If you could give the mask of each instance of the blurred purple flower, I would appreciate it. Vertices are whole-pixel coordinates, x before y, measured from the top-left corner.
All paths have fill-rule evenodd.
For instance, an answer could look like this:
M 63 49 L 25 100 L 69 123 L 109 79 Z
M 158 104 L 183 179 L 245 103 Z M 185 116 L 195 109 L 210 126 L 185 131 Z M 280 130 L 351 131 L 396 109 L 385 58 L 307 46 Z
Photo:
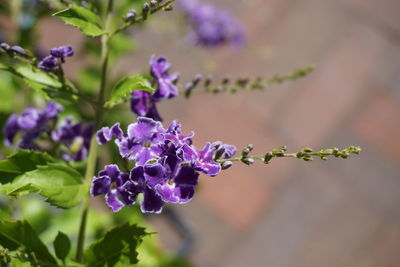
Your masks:
M 62 46 L 50 49 L 50 55 L 57 58 L 61 58 L 60 59 L 63 64 L 65 61 L 65 57 L 70 57 L 74 55 L 74 53 L 73 49 L 71 45 L 65 45 L 67 46 Z
M 58 113 L 62 111 L 62 106 L 54 102 L 50 101 L 42 110 L 35 108 L 26 108 L 21 115 L 13 114 L 11 115 L 5 125 L 4 130 L 5 136 L 6 134 L 5 144 L 9 146 L 13 146 L 15 136 L 19 133 L 21 134 L 21 139 L 17 145 L 19 148 L 30 149 L 36 148 L 34 144 L 35 139 L 39 138 L 42 133 L 48 132 L 52 129 L 56 122 L 58 118 Z
M 165 57 L 158 57 L 152 56 L 150 60 L 150 73 L 154 79 L 153 82 L 157 84 L 157 88 L 153 95 L 153 98 L 156 102 L 162 99 L 167 98 L 172 98 L 178 96 L 178 90 L 174 84 L 179 78 L 179 73 L 168 74 L 171 65 L 170 64 Z
M 61 63 L 65 63 L 65 57 L 70 57 L 74 55 L 74 52 L 72 46 L 68 45 L 64 46 L 62 46 L 50 49 L 50 55 L 47 56 L 40 61 L 38 65 L 39 68 L 45 71 L 51 71 L 55 70 L 59 68 Z
M 245 38 L 243 29 L 239 22 L 227 11 L 216 7 L 208 3 L 202 1 L 192 0 L 183 0 L 181 3 L 182 8 L 192 28 L 191 32 L 188 34 L 188 38 L 191 43 L 198 44 L 207 47 L 215 47 L 227 43 L 229 43 L 236 47 L 240 47 L 244 44 Z
M 93 131 L 93 124 L 89 124 L 85 125 L 83 123 L 79 122 L 72 124 L 72 117 L 67 117 L 63 122 L 57 129 L 52 132 L 52 139 L 57 142 L 59 142 L 67 146 L 69 152 L 64 152 L 62 155 L 63 159 L 69 161 L 81 161 L 87 157 L 89 151 L 91 138 Z
M 51 55 L 50 55 L 48 56 L 47 56 L 40 61 L 38 65 L 39 68 L 45 71 L 52 71 L 58 69 L 59 67 L 57 58 Z

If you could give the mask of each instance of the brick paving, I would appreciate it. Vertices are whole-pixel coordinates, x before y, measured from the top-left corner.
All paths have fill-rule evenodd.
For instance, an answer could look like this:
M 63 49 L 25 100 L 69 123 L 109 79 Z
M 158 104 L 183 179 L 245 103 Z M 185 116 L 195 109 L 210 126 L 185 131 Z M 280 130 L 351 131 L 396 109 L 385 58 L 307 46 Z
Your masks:
M 158 16 L 144 31 L 133 32 L 139 41 L 138 53 L 126 58 L 114 71 L 135 72 L 146 66 L 150 55 L 155 53 L 167 56 L 173 63 L 174 69 L 182 71 L 182 80 L 187 81 L 196 73 L 215 73 L 217 78 L 227 74 L 234 76 L 269 77 L 276 73 L 288 72 L 298 67 L 315 63 L 317 70 L 304 79 L 279 86 L 274 86 L 263 92 L 242 92 L 235 95 L 196 95 L 190 100 L 176 99 L 162 103 L 160 107 L 166 121 L 179 118 L 186 130 L 195 129 L 197 145 L 209 140 L 223 140 L 241 147 L 250 142 L 254 144 L 258 153 L 287 144 L 292 151 L 307 146 L 318 148 L 334 146 L 361 145 L 364 150 L 360 156 L 345 160 L 318 161 L 306 163 L 290 159 L 277 159 L 267 166 L 260 164 L 250 167 L 237 165 L 217 178 L 203 178 L 197 197 L 188 205 L 172 207 L 187 221 L 195 236 L 194 246 L 189 256 L 195 266 L 205 267 L 266 266 L 272 267 L 367 266 L 400 266 L 400 170 L 400 39 L 400 1 L 396 0 L 305 0 L 301 1 L 279 0 L 263 0 L 241 1 L 213 0 L 222 6 L 230 6 L 247 28 L 248 48 L 237 52 L 227 48 L 210 51 L 188 47 L 182 39 L 183 27 L 177 23 L 179 16 L 173 13 Z M 151 219 L 158 228 L 165 247 L 174 247 L 177 242 L 165 224 L 157 222 L 157 216 Z M 62 26 L 52 22 L 51 28 L 43 28 L 43 41 L 50 46 L 62 44 L 52 36 Z M 72 42 L 78 42 L 75 31 L 68 27 L 65 32 Z M 67 73 L 73 74 L 75 59 L 71 59 Z
M 308 266 L 399 266 L 400 193 L 399 136 L 400 43 L 396 38 L 400 20 L 394 10 L 399 10 L 399 1 L 332 1 L 312 0 L 299 2 L 270 0 L 266 1 L 241 1 L 233 7 L 249 29 L 250 48 L 233 55 L 225 50 L 211 53 L 211 57 L 218 61 L 212 68 L 218 73 L 265 75 L 281 72 L 312 63 L 317 64 L 317 70 L 304 80 L 273 88 L 261 93 L 242 93 L 238 96 L 198 96 L 202 101 L 189 103 L 180 102 L 179 110 L 185 110 L 185 125 L 200 127 L 200 139 L 219 138 L 241 145 L 255 141 L 258 148 L 269 149 L 286 143 L 291 149 L 298 149 L 305 145 L 317 148 L 331 146 L 362 145 L 364 151 L 361 156 L 345 161 L 314 162 L 309 164 L 288 159 L 273 162 L 270 166 L 257 165 L 251 168 L 237 166 L 217 179 L 206 179 L 196 200 L 190 205 L 175 209 L 191 222 L 198 238 L 190 257 L 196 266 L 224 267 L 247 266 Z M 171 117 L 182 117 L 180 111 L 164 105 Z M 186 49 L 189 55 L 193 53 L 197 62 L 201 62 L 201 52 Z M 222 5 L 228 1 L 219 1 Z

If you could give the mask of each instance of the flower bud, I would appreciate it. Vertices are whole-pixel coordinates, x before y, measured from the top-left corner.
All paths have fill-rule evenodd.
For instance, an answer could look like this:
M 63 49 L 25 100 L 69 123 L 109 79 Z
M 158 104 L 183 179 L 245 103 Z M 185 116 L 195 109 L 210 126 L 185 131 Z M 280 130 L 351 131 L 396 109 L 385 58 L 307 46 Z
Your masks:
M 0 49 L 1 47 L 5 52 L 9 50 L 10 49 L 10 45 L 4 42 L 3 41 L 0 45 Z
M 158 3 L 156 0 L 151 0 L 150 3 L 151 8 L 152 7 L 156 7 Z
M 254 159 L 252 158 L 243 158 L 241 161 L 247 165 L 251 165 L 254 164 Z
M 225 161 L 221 166 L 222 170 L 225 170 L 229 168 L 233 165 L 233 162 L 231 161 Z
M 136 10 L 133 9 L 131 10 L 125 15 L 124 20 L 126 22 L 130 22 L 134 20 L 136 16 L 137 13 Z
M 268 164 L 273 157 L 273 154 L 270 152 L 269 152 L 265 155 L 264 159 L 264 163 L 267 164 Z
M 21 56 L 28 56 L 27 52 L 26 51 L 26 50 L 19 46 L 13 46 L 9 48 L 9 51 L 11 51 Z
M 148 4 L 147 2 L 143 4 L 142 12 L 143 20 L 146 20 L 149 12 L 150 11 L 150 7 L 149 2 Z
M 164 7 L 163 10 L 166 11 L 172 11 L 173 9 L 172 5 L 168 5 Z
M 206 88 L 210 86 L 212 82 L 213 77 L 211 76 L 213 75 L 208 75 L 205 81 L 205 86 Z

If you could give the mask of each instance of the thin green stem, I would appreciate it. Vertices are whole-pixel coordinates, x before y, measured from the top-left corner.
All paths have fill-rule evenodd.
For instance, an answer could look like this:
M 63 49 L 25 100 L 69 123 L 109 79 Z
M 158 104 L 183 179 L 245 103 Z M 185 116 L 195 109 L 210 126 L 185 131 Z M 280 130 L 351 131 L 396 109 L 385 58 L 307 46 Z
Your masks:
M 262 160 L 264 163 L 268 164 L 272 158 L 293 158 L 302 159 L 305 161 L 312 161 L 314 157 L 318 157 L 323 160 L 327 160 L 329 156 L 333 156 L 337 158 L 347 158 L 351 154 L 359 154 L 362 149 L 357 146 L 350 146 L 347 148 L 341 150 L 337 148 L 333 148 L 325 149 L 315 152 L 314 152 L 309 148 L 304 148 L 303 150 L 296 153 L 286 153 L 287 147 L 283 146 L 277 149 L 274 149 L 264 155 L 251 156 L 247 155 L 252 151 L 252 147 L 250 144 L 248 147 L 244 148 L 240 157 L 237 157 L 225 159 L 216 159 L 216 161 L 222 164 L 226 162 L 235 162 L 240 161 L 249 165 L 253 163 L 256 160 Z
M 103 121 L 104 115 L 104 104 L 106 96 L 107 80 L 107 76 L 109 56 L 109 41 L 110 35 L 102 35 L 101 44 L 101 80 L 95 119 L 95 124 L 96 128 L 100 127 Z M 81 220 L 78 238 L 76 257 L 76 262 L 83 263 L 83 256 L 85 236 L 87 220 L 89 210 L 90 206 L 90 196 L 88 193 L 85 199 L 84 199 L 82 207 Z M 91 138 L 90 150 L 88 158 L 88 162 L 85 175 L 85 183 L 89 185 L 94 175 L 96 167 L 98 146 L 95 134 Z M 106 18 L 106 30 L 108 31 L 111 25 L 114 2 L 114 0 L 108 0 Z
M 111 35 L 112 36 L 113 36 L 121 32 L 134 25 L 145 21 L 147 17 L 142 15 L 140 16 L 139 16 L 133 20 L 124 24 L 113 32 Z M 155 7 L 150 10 L 149 14 L 153 14 L 168 6 L 174 2 L 176 0 L 168 0 L 166 2 Z

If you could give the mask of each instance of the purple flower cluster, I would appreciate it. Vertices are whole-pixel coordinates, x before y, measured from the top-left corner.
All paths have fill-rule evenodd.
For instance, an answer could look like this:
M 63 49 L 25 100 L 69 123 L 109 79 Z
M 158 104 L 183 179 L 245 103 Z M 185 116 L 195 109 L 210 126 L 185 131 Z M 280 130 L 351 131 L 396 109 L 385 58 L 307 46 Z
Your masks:
M 157 121 L 163 121 L 159 114 L 156 107 L 156 103 L 164 99 L 169 99 L 177 96 L 179 93 L 177 88 L 174 84 L 179 78 L 179 73 L 169 74 L 170 64 L 165 57 L 158 57 L 152 56 L 150 60 L 150 73 L 153 79 L 152 84 L 157 87 L 155 92 L 153 94 L 143 91 L 133 91 L 131 98 L 131 110 L 138 116 L 147 117 Z
M 195 188 L 198 182 L 199 172 L 202 172 L 209 176 L 216 176 L 221 170 L 221 165 L 214 160 L 215 153 L 225 146 L 231 148 L 229 156 L 237 150 L 233 146 L 225 145 L 220 142 L 207 143 L 201 151 L 191 144 L 194 131 L 187 135 L 182 134 L 181 125 L 174 120 L 166 130 L 161 123 L 150 118 L 139 117 L 137 122 L 129 125 L 125 134 L 118 123 L 110 127 L 104 127 L 97 132 L 97 140 L 99 144 L 104 144 L 114 139 L 121 156 L 135 162 L 135 167 L 128 172 L 123 172 L 115 165 L 108 165 L 94 178 L 91 189 L 91 195 L 96 196 L 104 193 L 107 205 L 115 212 L 123 207 L 135 204 L 138 195 L 142 193 L 141 210 L 146 213 L 160 213 L 165 203 L 186 203 L 191 200 L 195 192 Z
M 56 142 L 63 145 L 68 149 L 62 153 L 63 159 L 69 161 L 81 161 L 87 157 L 89 149 L 91 137 L 93 133 L 93 124 L 84 125 L 82 122 L 72 124 L 72 117 L 67 117 L 58 128 L 55 127 L 57 123 L 59 113 L 63 110 L 62 106 L 54 102 L 50 101 L 44 108 L 43 110 L 35 108 L 26 108 L 22 114 L 12 114 L 6 123 L 4 128 L 4 132 L 6 137 L 5 144 L 9 146 L 13 146 L 17 135 L 22 136 L 16 146 L 23 149 L 39 149 L 35 141 L 41 137 L 45 133 L 49 134 L 43 138 L 51 139 Z
M 69 161 L 81 161 L 87 157 L 89 152 L 90 143 L 91 137 L 93 133 L 93 124 L 90 123 L 85 126 L 82 122 L 72 123 L 72 117 L 67 117 L 62 123 L 59 127 L 52 132 L 52 139 L 55 141 L 65 145 L 68 150 L 62 154 L 63 159 Z
M 49 102 L 42 110 L 35 108 L 26 108 L 22 114 L 12 114 L 6 123 L 4 128 L 4 132 L 6 137 L 5 144 L 9 146 L 13 146 L 14 140 L 17 134 L 21 134 L 21 139 L 17 146 L 24 149 L 36 149 L 34 142 L 39 136 L 47 131 L 49 133 L 56 123 L 58 118 L 58 114 L 62 111 L 62 106 L 54 102 Z
M 40 61 L 38 65 L 39 68 L 45 71 L 52 71 L 58 69 L 61 63 L 65 63 L 65 57 L 70 57 L 74 55 L 74 52 L 72 46 L 68 45 L 64 46 L 62 46 L 55 48 L 50 49 L 50 55 L 47 56 Z
M 228 12 L 226 10 L 220 9 L 208 3 L 202 1 L 192 0 L 185 0 L 180 3 L 188 21 L 192 27 L 192 31 L 188 34 L 188 38 L 191 43 L 202 45 L 206 47 L 215 47 L 225 43 L 229 43 L 235 46 L 239 46 L 243 45 L 245 37 L 242 27 L 236 19 Z

